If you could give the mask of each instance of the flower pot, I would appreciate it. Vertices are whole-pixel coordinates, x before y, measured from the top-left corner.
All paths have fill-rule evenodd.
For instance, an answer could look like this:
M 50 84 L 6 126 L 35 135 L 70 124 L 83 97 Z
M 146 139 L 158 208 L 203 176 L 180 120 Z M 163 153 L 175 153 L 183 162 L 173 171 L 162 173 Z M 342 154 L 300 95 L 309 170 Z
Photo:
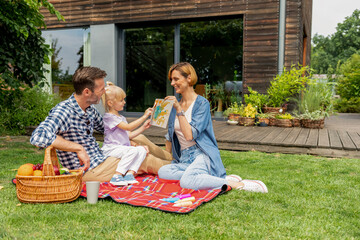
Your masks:
M 266 113 L 278 113 L 282 114 L 286 112 L 286 107 L 280 108 L 282 107 L 266 107 L 266 106 L 262 108 L 263 112 Z
M 238 121 L 238 120 L 240 116 L 239 114 L 230 113 L 228 117 L 228 120 L 233 121 Z
M 276 126 L 281 127 L 292 127 L 293 125 L 292 120 L 290 119 L 276 119 L 275 124 Z
M 223 116 L 223 112 L 221 111 L 215 111 L 214 113 L 214 117 L 218 118 L 222 118 Z
M 305 119 L 301 119 L 300 122 L 302 127 L 307 128 L 320 129 L 324 128 L 324 119 L 317 120 Z
M 274 118 L 269 118 L 269 121 L 268 126 L 275 126 L 276 125 L 275 121 L 276 123 L 276 119 Z
M 266 123 L 264 124 L 269 125 L 269 119 L 267 118 L 258 118 L 258 122 L 261 123 Z
M 294 118 L 293 120 L 292 118 L 293 127 L 300 127 L 300 119 Z
M 238 119 L 239 125 L 244 126 L 253 126 L 255 123 L 255 118 L 243 117 L 239 117 L 239 121 Z

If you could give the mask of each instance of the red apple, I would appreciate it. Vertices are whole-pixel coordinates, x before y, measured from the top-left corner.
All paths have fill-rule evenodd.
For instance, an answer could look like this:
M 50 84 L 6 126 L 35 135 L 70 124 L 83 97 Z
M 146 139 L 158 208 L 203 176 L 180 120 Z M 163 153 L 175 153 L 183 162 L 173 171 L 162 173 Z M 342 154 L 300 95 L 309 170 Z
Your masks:
M 60 175 L 60 172 L 58 167 L 57 166 L 53 166 L 55 174 L 56 175 Z

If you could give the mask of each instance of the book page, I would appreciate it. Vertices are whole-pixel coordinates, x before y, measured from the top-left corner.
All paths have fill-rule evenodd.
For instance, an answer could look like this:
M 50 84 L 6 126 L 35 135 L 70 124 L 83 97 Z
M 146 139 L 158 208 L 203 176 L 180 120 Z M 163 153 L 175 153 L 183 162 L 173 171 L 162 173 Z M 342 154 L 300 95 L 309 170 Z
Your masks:
M 175 102 L 171 100 L 157 99 L 156 98 L 153 108 L 154 110 L 152 115 L 150 124 L 157 127 L 166 128 L 168 123 L 169 117 L 174 103 Z

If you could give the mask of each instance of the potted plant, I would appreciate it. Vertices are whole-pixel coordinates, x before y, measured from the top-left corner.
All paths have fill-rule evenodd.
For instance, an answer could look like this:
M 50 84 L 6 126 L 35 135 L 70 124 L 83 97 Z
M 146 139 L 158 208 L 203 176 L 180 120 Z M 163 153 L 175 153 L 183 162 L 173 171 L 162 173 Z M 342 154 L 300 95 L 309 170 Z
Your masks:
M 270 115 L 267 113 L 260 113 L 256 115 L 258 125 L 261 126 L 268 126 L 269 124 L 269 119 Z
M 255 107 L 254 107 L 250 104 L 248 104 L 243 110 L 241 116 L 240 118 L 239 116 L 239 125 L 247 126 L 251 126 L 255 124 L 255 116 L 257 112 Z
M 229 107 L 223 112 L 224 116 L 227 116 L 229 121 L 234 121 L 238 122 L 239 116 L 240 118 L 241 109 L 241 105 L 236 102 L 232 102 L 234 103 L 231 103 L 230 107 Z
M 293 116 L 292 121 L 293 127 L 299 127 L 301 126 L 300 121 L 300 114 L 299 116 L 298 112 L 294 111 L 296 112 L 293 112 Z
M 223 117 L 223 103 L 226 97 L 223 84 L 219 84 L 215 86 L 214 93 L 214 98 L 217 104 L 216 111 L 214 113 L 214 117 Z
M 288 102 L 292 96 L 300 93 L 304 89 L 306 85 L 310 80 L 311 74 L 309 66 L 297 67 L 296 68 L 293 64 L 288 72 L 284 67 L 284 71 L 281 75 L 277 75 L 270 83 L 270 86 L 267 91 L 269 96 L 269 102 L 265 108 L 264 107 L 264 112 L 272 111 L 275 112 L 283 113 L 287 110 L 282 108 L 284 104 Z
M 249 94 L 245 94 L 244 96 L 244 100 L 245 104 L 250 104 L 256 108 L 259 113 L 262 113 L 262 107 L 266 104 L 267 104 L 269 100 L 269 96 L 264 94 L 261 94 L 254 90 L 250 87 L 248 87 Z
M 301 118 L 300 121 L 301 127 L 307 128 L 311 128 L 320 129 L 324 128 L 324 122 L 326 114 L 322 111 L 320 110 L 319 110 L 311 112 L 307 111 L 305 113 L 301 114 Z
M 285 114 L 279 114 L 275 116 L 276 119 L 275 124 L 276 126 L 281 127 L 291 127 L 293 126 L 292 119 L 293 118 L 291 114 L 287 113 Z
M 269 121 L 268 126 L 275 126 L 276 120 L 275 116 L 278 114 L 274 112 L 268 112 L 267 115 L 268 113 L 268 117 Z
M 324 128 L 324 123 L 325 117 L 328 117 L 333 111 L 333 107 L 331 99 L 332 93 L 331 86 L 325 83 L 314 81 L 309 84 L 301 96 L 297 99 L 295 99 L 298 108 L 298 112 L 300 119 L 300 123 L 302 127 L 311 128 Z

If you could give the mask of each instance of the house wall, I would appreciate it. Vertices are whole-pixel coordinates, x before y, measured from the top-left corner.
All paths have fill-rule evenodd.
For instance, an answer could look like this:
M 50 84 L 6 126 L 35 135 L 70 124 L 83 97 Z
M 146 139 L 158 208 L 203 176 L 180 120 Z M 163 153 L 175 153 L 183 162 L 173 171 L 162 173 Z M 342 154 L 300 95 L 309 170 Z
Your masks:
M 163 0 L 132 0 L 128 1 L 120 0 L 49 0 L 65 18 L 67 22 L 60 22 L 52 15 L 43 10 L 48 29 L 60 28 L 79 27 L 93 25 L 115 23 L 119 25 L 126 24 L 138 24 L 163 21 L 175 21 L 192 20 L 205 17 L 218 17 L 240 15 L 244 17 L 243 79 L 244 93 L 248 93 L 246 87 L 250 86 L 257 91 L 265 93 L 270 81 L 277 73 L 278 60 L 279 0 L 191 0 L 187 1 L 175 0 L 171 1 Z M 312 0 L 287 0 L 286 21 L 285 56 L 284 66 L 288 67 L 293 63 L 303 62 L 303 33 L 306 32 L 308 45 L 306 57 L 308 65 L 310 61 L 311 21 L 311 12 Z
M 311 45 L 311 32 L 312 0 L 287 0 L 286 23 L 286 35 L 285 58 L 285 67 L 287 68 L 294 64 L 300 63 L 302 66 L 304 63 L 305 58 L 305 65 L 310 65 Z M 305 57 L 304 54 L 304 49 L 305 51 Z

